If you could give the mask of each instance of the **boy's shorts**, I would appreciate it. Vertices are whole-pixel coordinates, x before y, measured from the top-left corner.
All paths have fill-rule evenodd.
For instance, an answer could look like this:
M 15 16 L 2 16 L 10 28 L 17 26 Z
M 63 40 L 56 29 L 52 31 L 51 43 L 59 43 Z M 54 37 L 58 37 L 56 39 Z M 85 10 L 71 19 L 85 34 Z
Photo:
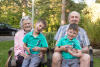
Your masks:
M 41 57 L 40 59 L 39 54 L 33 54 L 29 56 L 30 57 L 25 58 L 23 62 L 22 67 L 37 67 L 41 61 Z
M 62 67 L 79 67 L 79 59 L 63 59 L 62 62 Z

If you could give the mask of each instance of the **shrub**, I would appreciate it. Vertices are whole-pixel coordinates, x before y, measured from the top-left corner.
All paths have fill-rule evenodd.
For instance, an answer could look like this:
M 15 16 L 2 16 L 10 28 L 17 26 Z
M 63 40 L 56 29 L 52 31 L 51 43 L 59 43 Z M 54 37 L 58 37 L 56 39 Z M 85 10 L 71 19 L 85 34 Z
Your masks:
M 49 47 L 49 48 L 53 48 L 55 46 L 55 42 L 56 42 L 54 39 L 54 35 L 57 33 L 53 32 L 47 32 L 49 33 L 45 33 L 46 37 Z

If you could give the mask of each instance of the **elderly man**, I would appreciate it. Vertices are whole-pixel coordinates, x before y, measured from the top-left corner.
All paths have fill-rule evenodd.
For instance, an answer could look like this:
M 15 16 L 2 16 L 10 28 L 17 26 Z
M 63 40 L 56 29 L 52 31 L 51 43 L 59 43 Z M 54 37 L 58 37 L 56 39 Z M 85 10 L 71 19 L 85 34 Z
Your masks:
M 87 54 L 85 53 L 88 52 L 89 48 L 88 50 L 88 45 L 90 45 L 90 43 L 85 30 L 83 28 L 79 27 L 79 31 L 77 37 L 77 38 L 79 41 L 82 48 L 82 52 L 83 52 L 82 56 L 80 58 L 80 67 L 84 67 L 82 66 L 87 67 L 89 67 L 90 63 L 90 56 Z M 55 39 L 55 40 L 59 41 L 60 38 L 65 36 L 66 34 L 67 28 L 68 30 L 69 25 L 75 23 L 75 24 L 79 24 L 80 18 L 80 14 L 78 12 L 74 11 L 73 11 L 69 14 L 68 18 L 69 24 L 67 25 L 61 26 L 56 34 Z M 61 67 L 61 62 L 62 58 L 60 53 L 58 52 L 54 52 L 52 59 L 52 67 Z M 57 43 L 57 42 L 56 41 L 56 43 Z
M 21 29 L 15 34 L 14 41 L 14 55 L 16 60 L 17 66 L 17 67 L 21 67 L 24 57 L 28 56 L 24 54 L 24 50 L 23 46 L 24 42 L 23 44 L 23 39 L 26 33 L 30 32 L 32 29 L 32 21 L 30 17 L 29 16 L 25 16 L 24 18 L 23 16 L 20 22 L 20 25 Z

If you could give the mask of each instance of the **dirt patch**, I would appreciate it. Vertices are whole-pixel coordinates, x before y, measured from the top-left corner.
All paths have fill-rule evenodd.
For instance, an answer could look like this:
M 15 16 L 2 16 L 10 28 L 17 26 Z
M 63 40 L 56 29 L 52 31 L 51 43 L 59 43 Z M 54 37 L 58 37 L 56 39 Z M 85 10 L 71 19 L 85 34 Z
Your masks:
M 14 36 L 0 36 L 0 41 L 5 41 L 14 40 Z
M 100 57 L 100 49 L 93 49 L 93 56 L 98 57 Z

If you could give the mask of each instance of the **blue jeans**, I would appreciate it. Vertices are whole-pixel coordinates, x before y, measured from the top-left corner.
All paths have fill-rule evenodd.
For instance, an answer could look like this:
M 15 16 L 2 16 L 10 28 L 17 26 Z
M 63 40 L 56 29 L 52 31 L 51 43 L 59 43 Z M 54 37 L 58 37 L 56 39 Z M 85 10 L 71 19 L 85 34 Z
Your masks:
M 63 59 L 62 62 L 62 67 L 79 67 L 79 59 Z
M 29 56 L 30 57 L 25 58 L 22 64 L 22 67 L 38 67 L 38 66 L 41 61 L 41 59 L 38 54 L 33 54 Z

